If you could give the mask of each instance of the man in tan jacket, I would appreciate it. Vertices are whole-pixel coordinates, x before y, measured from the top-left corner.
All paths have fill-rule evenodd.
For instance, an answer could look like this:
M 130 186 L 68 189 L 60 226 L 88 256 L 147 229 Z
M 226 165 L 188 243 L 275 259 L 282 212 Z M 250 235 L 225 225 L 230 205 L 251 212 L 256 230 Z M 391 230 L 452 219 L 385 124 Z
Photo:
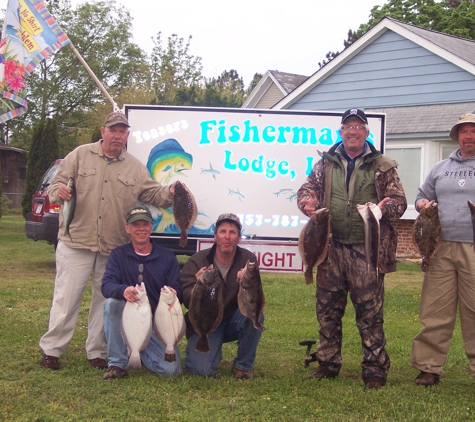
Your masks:
M 174 186 L 163 186 L 151 178 L 145 166 L 125 150 L 130 125 L 125 115 L 119 112 L 113 112 L 108 115 L 101 130 L 102 138 L 99 142 L 80 146 L 66 156 L 60 165 L 48 191 L 51 202 L 61 204 L 71 199 L 71 192 L 67 185 L 69 178 L 73 178 L 75 187 L 76 204 L 74 217 L 69 226 L 69 237 L 65 232 L 65 216 L 61 212 L 56 257 L 56 278 L 48 331 L 41 339 L 39 344 L 43 352 L 41 366 L 54 370 L 59 369 L 59 357 L 64 354 L 73 335 L 84 290 L 89 278 L 92 273 L 92 297 L 90 306 L 86 347 L 86 355 L 91 366 L 101 369 L 107 369 L 106 354 L 106 344 L 103 326 L 103 304 L 105 300 L 101 292 L 101 284 L 108 256 L 113 249 L 128 242 L 129 238 L 125 230 L 125 218 L 128 211 L 136 205 L 137 200 L 160 207 L 171 205 Z

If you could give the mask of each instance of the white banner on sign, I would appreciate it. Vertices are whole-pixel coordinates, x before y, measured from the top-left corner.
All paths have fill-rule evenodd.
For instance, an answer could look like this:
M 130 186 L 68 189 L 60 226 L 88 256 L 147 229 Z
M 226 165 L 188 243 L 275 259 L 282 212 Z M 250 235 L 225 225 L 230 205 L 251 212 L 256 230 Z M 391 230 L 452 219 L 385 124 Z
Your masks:
M 303 264 L 298 249 L 298 244 L 295 242 L 270 243 L 255 241 L 250 241 L 242 240 L 239 244 L 239 246 L 249 250 L 254 253 L 257 257 L 260 271 L 296 272 L 303 272 Z M 199 240 L 197 246 L 198 251 L 209 248 L 215 243 L 210 240 Z

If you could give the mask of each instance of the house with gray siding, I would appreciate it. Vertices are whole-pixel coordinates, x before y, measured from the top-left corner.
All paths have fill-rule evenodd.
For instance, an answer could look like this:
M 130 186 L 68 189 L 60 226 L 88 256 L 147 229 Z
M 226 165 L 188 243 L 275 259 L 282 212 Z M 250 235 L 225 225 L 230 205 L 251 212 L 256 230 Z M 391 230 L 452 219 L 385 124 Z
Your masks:
M 436 162 L 446 158 L 458 145 L 448 137 L 450 129 L 462 114 L 475 111 L 475 42 L 410 25 L 386 17 L 349 47 L 270 108 L 275 109 L 335 111 L 342 112 L 350 108 L 361 108 L 367 112 L 386 113 L 386 128 L 385 153 L 398 161 L 398 171 L 404 185 L 408 201 L 408 208 L 400 224 L 400 254 L 411 254 L 410 228 L 417 214 L 414 203 L 418 187 Z

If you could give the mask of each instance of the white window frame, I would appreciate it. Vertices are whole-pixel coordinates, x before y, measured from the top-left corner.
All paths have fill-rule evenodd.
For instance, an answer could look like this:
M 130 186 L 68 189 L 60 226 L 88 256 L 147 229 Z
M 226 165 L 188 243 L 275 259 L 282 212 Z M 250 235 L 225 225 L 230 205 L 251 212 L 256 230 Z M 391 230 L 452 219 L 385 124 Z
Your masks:
M 387 142 L 385 146 L 385 155 L 391 157 L 391 149 L 420 149 L 421 155 L 421 161 L 419 177 L 419 182 L 418 187 L 422 184 L 424 180 L 424 168 L 426 164 L 425 158 L 425 143 L 420 142 L 416 143 L 410 142 L 412 143 L 391 142 Z M 407 210 L 401 218 L 413 220 L 417 217 L 418 213 L 415 209 L 414 203 L 408 202 Z

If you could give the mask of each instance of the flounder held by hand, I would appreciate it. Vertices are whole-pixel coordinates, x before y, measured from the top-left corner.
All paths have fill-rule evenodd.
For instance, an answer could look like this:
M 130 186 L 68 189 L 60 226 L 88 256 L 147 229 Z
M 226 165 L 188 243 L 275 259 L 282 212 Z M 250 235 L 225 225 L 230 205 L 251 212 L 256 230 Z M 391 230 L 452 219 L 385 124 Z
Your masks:
M 194 349 L 201 353 L 209 352 L 210 348 L 208 339 L 208 335 L 218 327 L 222 320 L 224 309 L 223 288 L 218 269 L 210 265 L 201 276 L 193 288 L 191 295 L 188 314 L 192 325 L 199 338 Z
M 137 296 L 139 300 L 135 302 L 131 302 L 127 301 L 123 310 L 121 324 L 122 334 L 124 341 L 127 345 L 131 353 L 129 359 L 128 368 L 137 369 L 141 369 L 141 362 L 140 353 L 148 344 L 150 339 L 152 327 L 152 313 L 146 290 L 144 283 L 134 286 L 138 292 Z
M 154 328 L 157 338 L 166 345 L 164 360 L 167 362 L 176 362 L 176 355 L 174 347 L 181 339 L 185 332 L 185 322 L 181 305 L 175 291 L 167 286 L 164 286 L 161 290 L 159 302 L 156 309 L 154 317 Z
M 188 187 L 179 181 L 177 181 L 174 188 L 173 203 L 173 215 L 177 226 L 181 232 L 179 244 L 182 248 L 186 246 L 188 239 L 188 232 L 197 218 L 198 209 L 194 197 Z
M 440 244 L 442 234 L 438 210 L 438 206 L 435 201 L 431 201 L 423 206 L 413 225 L 413 242 L 422 258 L 421 268 L 423 272 L 429 272 L 429 260 L 436 252 Z
M 241 276 L 238 280 L 239 285 L 238 300 L 238 305 L 241 313 L 252 321 L 255 328 L 263 331 L 267 329 L 260 323 L 265 304 L 265 299 L 258 266 L 256 262 L 247 261 L 247 263 Z
M 299 247 L 299 251 L 305 266 L 305 274 L 306 284 L 313 284 L 313 269 L 322 263 L 325 258 L 327 253 L 331 230 L 330 229 L 330 214 L 328 208 L 321 208 L 314 212 L 307 223 L 303 228 L 300 234 L 298 243 Z

